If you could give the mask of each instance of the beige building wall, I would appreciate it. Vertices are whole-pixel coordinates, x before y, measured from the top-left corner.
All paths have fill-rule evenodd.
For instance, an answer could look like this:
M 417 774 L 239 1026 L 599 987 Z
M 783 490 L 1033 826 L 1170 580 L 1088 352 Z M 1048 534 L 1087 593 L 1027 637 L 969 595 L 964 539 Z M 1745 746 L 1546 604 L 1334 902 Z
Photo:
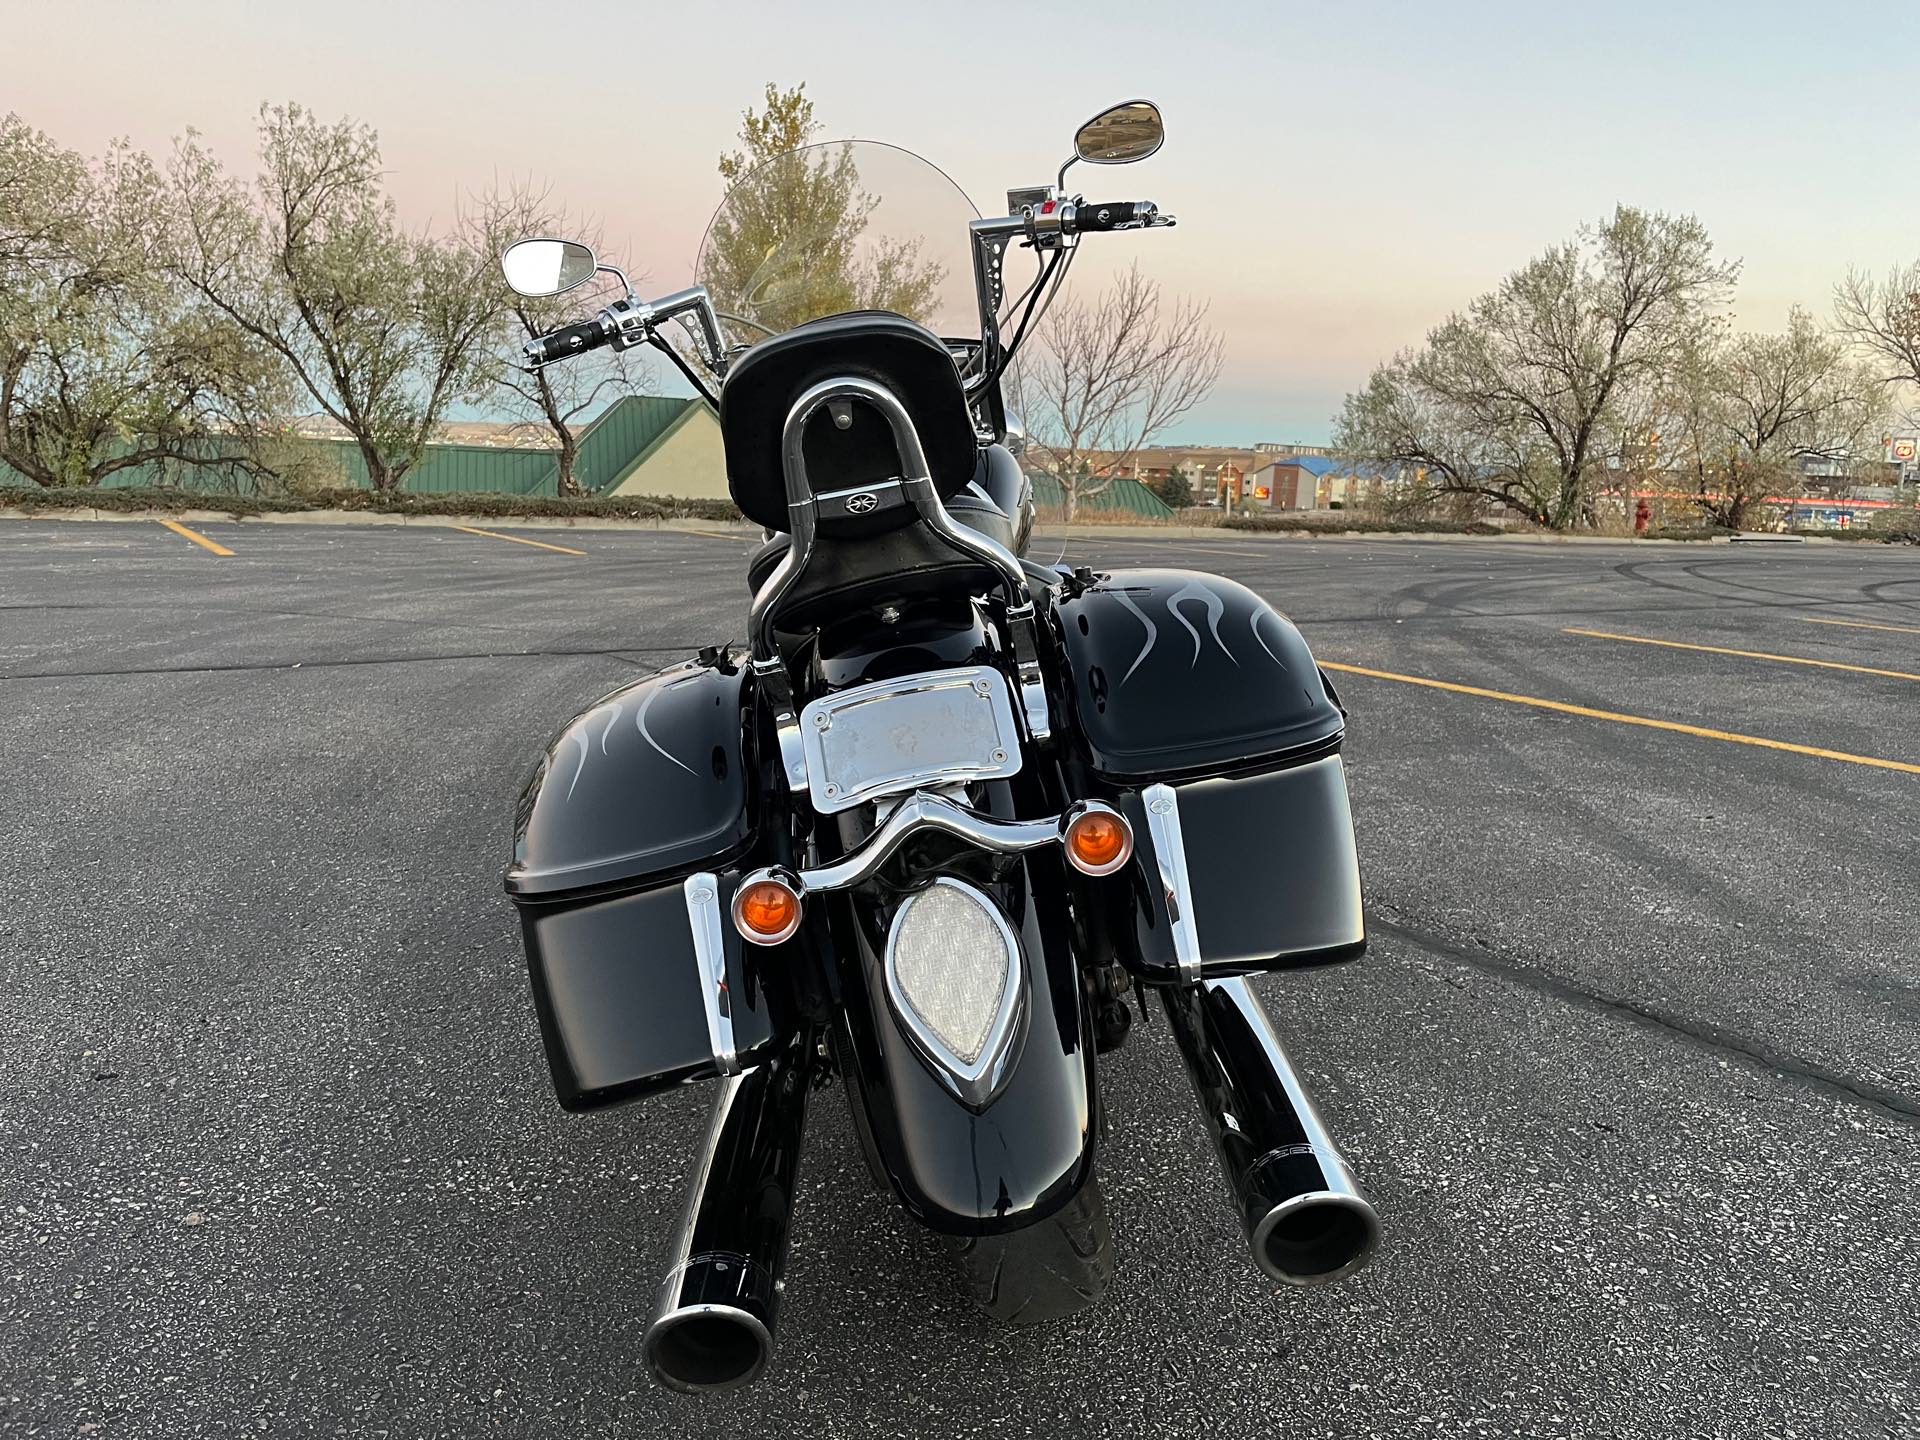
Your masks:
M 667 496 L 683 498 L 729 498 L 721 433 L 716 416 L 707 405 L 691 406 L 686 414 L 608 494 L 622 496 Z

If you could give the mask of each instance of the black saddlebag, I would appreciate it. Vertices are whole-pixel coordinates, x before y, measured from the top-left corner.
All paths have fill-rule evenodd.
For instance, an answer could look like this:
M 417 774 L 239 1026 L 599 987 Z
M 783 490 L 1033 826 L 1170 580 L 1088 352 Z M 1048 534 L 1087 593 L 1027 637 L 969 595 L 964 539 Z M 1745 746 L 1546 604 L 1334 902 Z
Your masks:
M 739 1065 L 749 1065 L 773 1048 L 776 1026 L 761 972 L 780 952 L 746 946 L 725 916 L 753 838 L 755 786 L 751 772 L 745 666 L 677 666 L 613 692 L 560 730 L 526 784 L 516 814 L 514 856 L 504 881 L 521 914 L 532 990 L 557 1098 L 569 1110 L 591 1109 L 721 1073 L 720 1055 L 730 1048 Z M 695 931 L 725 956 L 725 1003 L 710 1004 Z
M 1092 789 L 1116 802 L 1134 826 L 1137 860 L 1102 888 L 1106 903 L 1094 907 L 1108 942 L 1135 973 L 1152 980 L 1179 980 L 1197 955 L 1199 973 L 1211 977 L 1332 962 L 1355 957 L 1366 948 L 1359 873 L 1340 751 L 1345 718 L 1297 628 L 1252 591 L 1224 578 L 1190 571 L 1117 571 L 1091 585 L 1068 582 L 1054 598 L 1058 630 L 1072 687 L 1078 742 Z

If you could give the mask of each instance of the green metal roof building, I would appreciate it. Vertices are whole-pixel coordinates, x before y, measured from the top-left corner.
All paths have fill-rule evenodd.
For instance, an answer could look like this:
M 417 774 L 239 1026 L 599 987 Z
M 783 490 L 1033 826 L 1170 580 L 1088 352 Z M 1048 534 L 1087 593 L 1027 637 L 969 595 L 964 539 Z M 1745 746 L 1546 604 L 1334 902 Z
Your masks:
M 1101 491 L 1081 498 L 1076 509 L 1080 515 L 1124 515 L 1151 520 L 1169 519 L 1176 513 L 1139 480 L 1124 478 L 1115 480 Z M 1066 500 L 1065 491 L 1052 476 L 1030 471 L 1036 506 L 1043 511 L 1064 512 Z

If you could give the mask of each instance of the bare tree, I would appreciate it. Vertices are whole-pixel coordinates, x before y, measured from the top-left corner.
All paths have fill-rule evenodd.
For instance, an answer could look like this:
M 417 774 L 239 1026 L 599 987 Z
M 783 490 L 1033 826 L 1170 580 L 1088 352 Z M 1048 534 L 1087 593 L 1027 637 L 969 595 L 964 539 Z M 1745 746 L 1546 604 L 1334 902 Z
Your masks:
M 1920 261 L 1894 267 L 1878 278 L 1854 269 L 1835 287 L 1835 317 L 1837 330 L 1881 367 L 1880 378 L 1890 386 L 1920 385 Z
M 284 395 L 278 365 L 234 326 L 200 311 L 166 271 L 161 225 L 163 184 L 149 158 L 121 144 L 91 162 L 10 115 L 0 119 L 0 462 L 41 486 L 86 486 L 133 467 L 251 468 L 257 456 L 245 443 Z
M 1480 496 L 1502 502 L 1540 524 L 1559 529 L 1593 521 L 1593 473 L 1617 459 L 1604 454 L 1619 407 L 1635 387 L 1657 385 L 1732 287 L 1739 265 L 1715 261 L 1710 240 L 1699 220 L 1620 207 L 1605 222 L 1546 252 L 1429 334 L 1425 347 L 1377 368 L 1365 389 L 1348 397 L 1337 426 L 1337 444 L 1344 454 L 1415 474 L 1424 493 Z
M 605 287 L 594 282 L 559 297 L 527 297 L 514 294 L 498 276 L 496 262 L 501 252 L 515 240 L 543 235 L 571 239 L 599 248 L 597 226 L 571 219 L 551 203 L 550 196 L 523 183 L 498 184 L 472 202 L 463 218 L 462 240 L 493 275 L 500 323 L 492 372 L 497 387 L 493 393 L 524 427 L 548 430 L 555 446 L 559 495 L 572 496 L 582 493 L 574 472 L 585 420 L 610 397 L 633 391 L 649 372 L 627 352 L 606 347 L 562 363 L 529 369 L 521 362 L 520 347 L 528 340 L 591 317 L 611 298 Z
M 1802 492 L 1809 460 L 1845 467 L 1860 463 L 1880 432 L 1887 413 L 1887 390 L 1873 369 L 1851 361 L 1846 339 L 1823 333 L 1804 311 L 1794 309 L 1784 334 L 1730 334 L 1716 327 L 1676 364 L 1665 431 L 1668 462 L 1685 475 L 1694 505 L 1711 521 L 1731 529 L 1744 528 L 1769 495 Z
M 377 137 L 371 129 L 348 121 L 326 124 L 298 105 L 262 106 L 259 125 L 262 171 L 252 187 L 229 178 L 192 132 L 177 143 L 170 170 L 179 241 L 171 260 L 177 272 L 214 309 L 281 357 L 316 404 L 355 441 L 375 489 L 396 489 L 415 465 L 451 404 L 486 393 L 486 346 L 496 324 L 499 289 L 469 249 L 403 230 L 383 186 Z
M 1206 325 L 1207 307 L 1184 298 L 1165 308 L 1159 284 L 1142 276 L 1136 264 L 1093 302 L 1064 301 L 1042 321 L 1013 378 L 1012 398 L 1031 436 L 1027 458 L 1063 488 L 1067 521 L 1075 520 L 1080 502 L 1107 490 L 1153 437 L 1206 398 L 1218 377 L 1223 357 L 1223 337 Z

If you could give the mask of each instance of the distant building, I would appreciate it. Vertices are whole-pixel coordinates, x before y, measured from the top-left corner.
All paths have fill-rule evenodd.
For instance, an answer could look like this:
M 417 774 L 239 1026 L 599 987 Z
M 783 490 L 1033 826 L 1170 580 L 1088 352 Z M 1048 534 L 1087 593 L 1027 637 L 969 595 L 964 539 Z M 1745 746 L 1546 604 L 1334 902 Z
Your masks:
M 596 493 L 613 496 L 670 496 L 678 498 L 730 499 L 722 437 L 717 416 L 705 402 L 688 399 L 679 414 L 642 441 L 627 462 Z
M 1323 456 L 1295 455 L 1268 460 L 1254 471 L 1251 480 L 1251 504 L 1279 510 L 1309 510 L 1323 508 L 1322 481 L 1337 468 L 1334 461 Z

